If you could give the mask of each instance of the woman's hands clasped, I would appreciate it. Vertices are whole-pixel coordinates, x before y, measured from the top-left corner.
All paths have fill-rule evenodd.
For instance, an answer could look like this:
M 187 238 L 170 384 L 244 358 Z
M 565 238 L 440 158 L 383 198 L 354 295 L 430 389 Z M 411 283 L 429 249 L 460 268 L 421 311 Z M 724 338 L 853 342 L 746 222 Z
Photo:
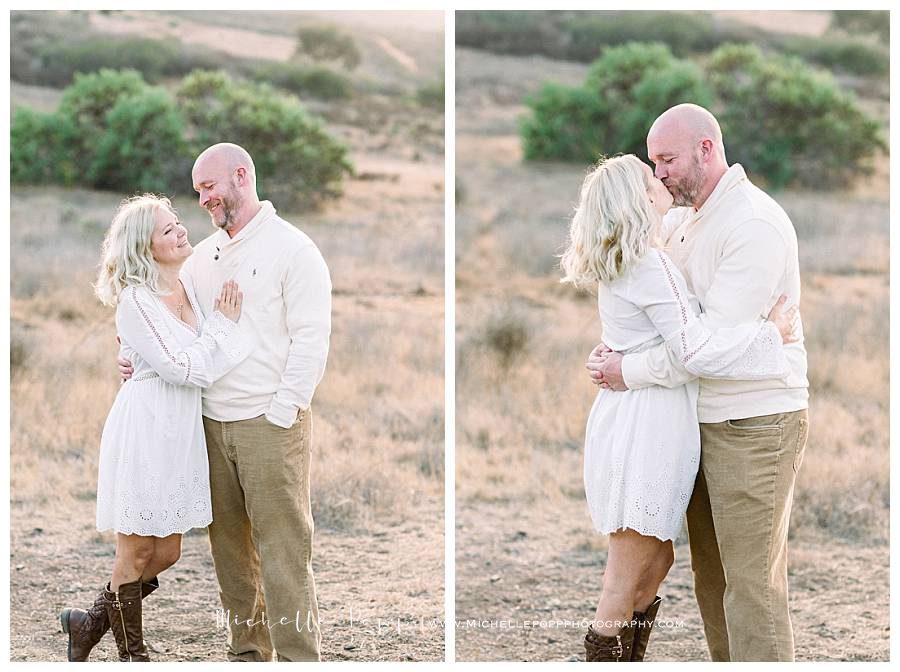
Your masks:
M 767 319 L 775 324 L 781 335 L 783 344 L 796 342 L 800 339 L 796 332 L 799 313 L 797 305 L 793 305 L 786 309 L 787 296 L 783 294 L 767 315 Z
M 223 284 L 219 297 L 215 301 L 215 310 L 220 312 L 227 318 L 233 322 L 237 323 L 240 317 L 243 295 L 235 281 L 229 280 Z

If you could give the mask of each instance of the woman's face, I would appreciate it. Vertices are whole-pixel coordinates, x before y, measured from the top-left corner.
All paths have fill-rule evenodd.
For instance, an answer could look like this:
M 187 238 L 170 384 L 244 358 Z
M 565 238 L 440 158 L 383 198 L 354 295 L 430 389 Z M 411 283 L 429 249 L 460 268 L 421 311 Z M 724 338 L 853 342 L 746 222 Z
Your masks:
M 181 224 L 174 213 L 165 208 L 159 208 L 156 225 L 151 238 L 151 252 L 157 263 L 161 265 L 180 264 L 193 252 L 187 237 L 187 231 Z
M 642 163 L 643 169 L 648 185 L 648 195 L 655 210 L 661 215 L 665 215 L 672 206 L 673 202 L 673 198 L 663 183 L 655 177 L 650 167 Z

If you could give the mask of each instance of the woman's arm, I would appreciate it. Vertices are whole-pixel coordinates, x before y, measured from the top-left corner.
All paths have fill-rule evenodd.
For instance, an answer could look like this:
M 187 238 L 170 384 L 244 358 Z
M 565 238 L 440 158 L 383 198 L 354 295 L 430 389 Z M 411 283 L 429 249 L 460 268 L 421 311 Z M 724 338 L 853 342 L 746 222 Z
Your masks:
M 688 290 L 683 277 L 671 261 L 663 253 L 652 251 L 658 258 L 658 264 L 651 264 L 652 273 L 644 273 L 634 294 L 641 306 L 664 339 L 673 359 L 689 373 L 698 377 L 744 380 L 782 378 L 791 372 L 783 348 L 781 331 L 772 321 L 760 319 L 733 327 L 708 328 L 701 317 L 695 314 L 688 300 Z
M 181 346 L 173 337 L 159 305 L 145 290 L 128 286 L 120 295 L 117 313 L 117 329 L 125 347 L 129 347 L 136 352 L 165 380 L 173 384 L 207 387 L 249 355 L 249 345 L 237 328 L 236 324 L 217 311 L 205 323 L 201 335 L 186 347 Z

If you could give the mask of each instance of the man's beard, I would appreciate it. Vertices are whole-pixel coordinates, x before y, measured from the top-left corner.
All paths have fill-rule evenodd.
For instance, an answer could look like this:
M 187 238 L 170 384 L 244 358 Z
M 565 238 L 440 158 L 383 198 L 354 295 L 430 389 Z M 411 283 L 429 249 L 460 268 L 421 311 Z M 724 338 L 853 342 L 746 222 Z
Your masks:
M 705 170 L 695 158 L 692 172 L 681 181 L 675 183 L 670 191 L 674 199 L 673 206 L 678 207 L 682 207 L 693 206 L 697 199 L 702 189 L 705 179 Z
M 217 219 L 211 210 L 210 213 L 212 221 L 215 226 L 227 232 L 234 227 L 236 223 L 237 214 L 241 207 L 242 203 L 240 196 L 237 192 L 231 192 L 228 196 L 224 196 L 219 199 L 219 204 L 221 208 L 221 219 Z

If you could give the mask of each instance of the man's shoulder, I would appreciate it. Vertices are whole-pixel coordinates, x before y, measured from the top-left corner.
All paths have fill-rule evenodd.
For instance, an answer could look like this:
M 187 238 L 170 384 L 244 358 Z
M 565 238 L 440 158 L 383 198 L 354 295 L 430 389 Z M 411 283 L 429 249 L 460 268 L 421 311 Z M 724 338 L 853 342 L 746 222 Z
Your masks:
M 276 244 L 280 247 L 278 248 L 290 253 L 295 252 L 309 247 L 315 248 L 316 246 L 312 239 L 304 232 L 291 223 L 276 214 L 270 220 L 266 229 L 266 233 L 269 245 Z

